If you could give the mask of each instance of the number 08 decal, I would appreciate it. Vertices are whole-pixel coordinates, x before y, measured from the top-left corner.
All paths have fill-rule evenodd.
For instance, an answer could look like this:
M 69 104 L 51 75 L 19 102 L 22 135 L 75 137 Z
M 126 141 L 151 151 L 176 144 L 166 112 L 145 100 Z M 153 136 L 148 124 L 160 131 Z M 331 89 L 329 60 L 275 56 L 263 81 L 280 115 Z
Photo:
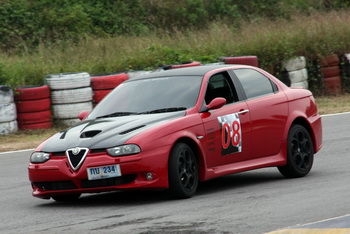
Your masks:
M 221 135 L 222 155 L 224 155 L 241 152 L 242 150 L 242 134 L 240 121 L 239 117 L 237 113 L 233 113 L 235 114 L 231 114 L 223 116 L 218 117 L 219 125 L 220 123 Z

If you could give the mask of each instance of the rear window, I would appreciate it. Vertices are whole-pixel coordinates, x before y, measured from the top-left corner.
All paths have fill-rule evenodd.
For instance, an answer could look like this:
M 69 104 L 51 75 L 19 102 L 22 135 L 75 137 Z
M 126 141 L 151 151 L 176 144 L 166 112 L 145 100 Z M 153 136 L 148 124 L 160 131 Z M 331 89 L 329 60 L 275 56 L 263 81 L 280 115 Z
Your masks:
M 256 97 L 265 95 L 272 94 L 277 90 L 277 87 L 269 78 L 257 71 L 252 69 L 238 69 L 233 71 L 235 72 L 235 73 L 243 87 L 243 88 L 248 99 Z

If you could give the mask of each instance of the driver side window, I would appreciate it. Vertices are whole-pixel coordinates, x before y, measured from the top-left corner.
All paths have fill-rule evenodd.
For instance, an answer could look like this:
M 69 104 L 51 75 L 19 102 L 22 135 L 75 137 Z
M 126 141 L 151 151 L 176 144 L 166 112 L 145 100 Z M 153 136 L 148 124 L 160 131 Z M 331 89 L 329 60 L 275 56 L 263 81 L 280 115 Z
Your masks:
M 206 92 L 205 99 L 206 104 L 208 104 L 214 99 L 218 97 L 221 97 L 226 99 L 226 104 L 229 104 L 234 102 L 238 100 L 236 93 L 237 92 L 233 92 L 233 87 L 231 79 L 228 74 L 227 72 L 224 72 L 213 75 L 209 80 L 209 81 Z

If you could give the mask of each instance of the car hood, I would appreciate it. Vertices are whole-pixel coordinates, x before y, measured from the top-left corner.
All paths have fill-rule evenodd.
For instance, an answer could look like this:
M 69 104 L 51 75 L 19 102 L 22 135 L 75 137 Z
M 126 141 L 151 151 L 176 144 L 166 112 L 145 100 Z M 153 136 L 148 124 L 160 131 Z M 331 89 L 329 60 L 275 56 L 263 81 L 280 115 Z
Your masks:
M 150 128 L 168 121 L 175 118 L 178 118 L 185 115 L 185 110 L 180 112 L 176 112 L 155 114 L 135 115 L 125 116 L 121 117 L 105 118 L 83 121 L 77 125 L 54 135 L 46 141 L 45 141 L 40 150 L 46 152 L 61 152 L 74 147 L 85 147 L 91 149 L 103 149 L 124 144 L 129 139 L 137 134 Z

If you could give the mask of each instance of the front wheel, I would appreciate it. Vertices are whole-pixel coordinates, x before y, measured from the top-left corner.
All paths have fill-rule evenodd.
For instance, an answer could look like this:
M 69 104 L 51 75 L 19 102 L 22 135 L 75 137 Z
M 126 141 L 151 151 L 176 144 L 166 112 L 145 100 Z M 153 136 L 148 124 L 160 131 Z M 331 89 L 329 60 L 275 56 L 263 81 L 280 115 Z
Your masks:
M 184 143 L 176 143 L 173 148 L 170 154 L 169 165 L 168 167 L 169 171 L 169 191 L 171 196 L 175 198 L 188 198 L 194 195 L 197 189 L 198 185 L 198 166 L 196 158 L 194 153 L 188 145 Z
M 281 174 L 288 178 L 293 178 L 302 177 L 308 174 L 312 167 L 313 163 L 314 154 L 313 149 L 313 144 L 309 132 L 302 126 L 297 124 L 292 126 L 288 134 L 287 153 L 287 162 L 286 166 L 277 167 Z

